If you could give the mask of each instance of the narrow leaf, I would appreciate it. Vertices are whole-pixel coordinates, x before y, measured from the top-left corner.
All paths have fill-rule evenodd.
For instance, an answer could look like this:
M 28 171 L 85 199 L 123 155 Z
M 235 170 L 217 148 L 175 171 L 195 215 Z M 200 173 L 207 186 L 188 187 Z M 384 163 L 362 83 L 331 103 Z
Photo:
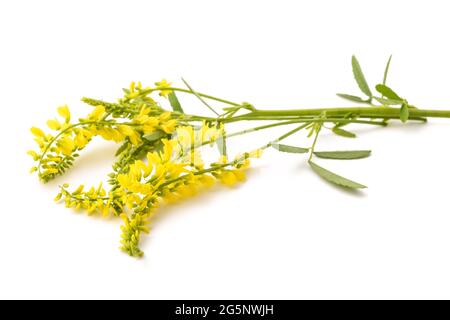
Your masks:
M 356 57 L 353 54 L 352 59 L 352 68 L 354 76 L 355 79 L 361 91 L 369 97 L 373 97 L 370 89 L 367 83 L 359 63 Z
M 220 115 L 203 99 L 196 91 L 195 92 L 192 88 L 187 82 L 185 79 L 181 78 L 184 83 L 193 94 L 208 108 L 214 113 L 218 116 Z
M 399 105 L 403 103 L 403 101 L 396 100 L 383 98 L 374 97 L 378 102 L 384 105 Z
M 365 100 L 357 96 L 347 94 L 337 93 L 337 97 L 338 96 L 344 99 L 355 102 L 362 103 L 368 103 L 368 100 Z
M 383 80 L 383 85 L 387 84 L 386 83 L 388 73 L 392 57 L 392 56 L 391 54 L 387 62 L 384 73 Z
M 348 188 L 355 189 L 362 188 L 366 188 L 366 186 L 338 175 L 318 165 L 311 161 L 309 161 L 309 163 L 314 172 L 329 182 L 341 186 Z
M 162 130 L 158 130 L 151 133 L 144 135 L 143 136 L 143 137 L 146 141 L 151 142 L 161 139 L 162 137 L 166 135 L 165 132 L 161 131 Z
M 184 113 L 184 112 L 178 99 L 175 93 L 173 91 L 168 94 L 168 98 L 171 106 L 173 110 L 177 112 Z
M 396 94 L 391 88 L 383 84 L 380 84 L 376 85 L 376 90 L 380 93 L 385 97 L 392 100 L 398 100 L 402 101 L 403 99 Z
M 320 158 L 333 159 L 344 160 L 348 160 L 365 158 L 370 156 L 371 152 L 370 150 L 352 150 L 348 151 L 318 151 L 314 152 L 315 155 Z
M 407 121 L 409 116 L 408 104 L 403 104 L 400 109 L 400 119 L 403 123 Z
M 307 148 L 306 148 L 291 146 L 282 144 L 272 143 L 271 146 L 281 152 L 294 153 L 306 153 L 310 150 Z
M 350 138 L 355 138 L 356 136 L 356 134 L 351 132 L 338 127 L 333 127 L 332 130 L 332 132 L 340 136 Z
M 125 142 L 119 147 L 120 148 L 116 151 L 115 156 L 121 155 L 120 154 L 126 150 L 129 144 L 128 140 L 127 142 Z

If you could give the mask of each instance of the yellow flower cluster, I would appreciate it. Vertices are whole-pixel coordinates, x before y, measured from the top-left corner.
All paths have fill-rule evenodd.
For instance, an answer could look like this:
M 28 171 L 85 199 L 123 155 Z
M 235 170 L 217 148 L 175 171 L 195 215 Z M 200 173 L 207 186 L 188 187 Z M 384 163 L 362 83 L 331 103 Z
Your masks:
M 171 85 L 172 84 L 165 79 L 164 79 L 160 81 L 155 83 L 156 86 L 161 89 L 159 93 L 160 97 L 161 96 L 167 97 L 172 91 L 169 89 Z
M 111 213 L 122 218 L 125 224 L 121 226 L 122 232 L 121 249 L 132 256 L 141 257 L 143 253 L 139 248 L 139 240 L 142 232 L 148 233 L 148 224 L 155 210 L 161 202 L 172 203 L 195 195 L 200 191 L 206 189 L 219 182 L 227 186 L 233 186 L 245 180 L 244 170 L 249 166 L 249 157 L 260 157 L 260 151 L 252 152 L 237 156 L 235 160 L 229 161 L 225 156 L 221 156 L 218 162 L 211 164 L 206 170 L 198 148 L 217 139 L 222 130 L 218 127 L 212 127 L 204 123 L 202 127 L 196 130 L 191 126 L 184 126 L 178 127 L 171 140 L 162 139 L 162 150 L 147 153 L 146 161 L 136 160 L 129 167 L 127 172 L 117 175 L 118 186 L 115 190 L 106 192 L 101 183 L 97 188 L 92 187 L 86 191 L 82 185 L 72 192 L 67 191 L 68 185 L 63 185 L 60 192 L 54 200 L 58 201 L 63 198 L 67 207 L 86 210 L 88 214 L 99 213 L 106 217 Z M 126 212 L 131 212 L 130 216 Z
M 97 212 L 101 213 L 105 217 L 109 215 L 111 211 L 116 215 L 119 215 L 122 211 L 122 204 L 114 198 L 114 196 L 111 192 L 107 193 L 103 187 L 101 182 L 97 188 L 91 187 L 89 190 L 85 190 L 84 185 L 80 185 L 77 189 L 70 193 L 67 189 L 70 185 L 64 184 L 61 188 L 60 193 L 55 197 L 55 201 L 59 201 L 63 196 L 66 207 L 70 208 L 86 210 L 89 215 Z
M 127 141 L 136 146 L 142 144 L 142 135 L 158 132 L 165 134 L 172 134 L 175 130 L 177 126 L 177 120 L 172 118 L 172 112 L 160 112 L 155 114 L 154 108 L 145 104 L 141 104 L 139 113 L 137 113 L 131 121 L 119 122 L 113 119 L 107 119 L 110 114 L 106 110 L 105 106 L 101 105 L 96 106 L 92 112 L 86 118 L 75 124 L 70 123 L 70 112 L 67 106 L 58 107 L 58 113 L 65 120 L 61 122 L 56 119 L 48 120 L 47 125 L 52 130 L 57 131 L 56 135 L 46 134 L 40 129 L 32 126 L 31 131 L 39 147 L 39 153 L 32 150 L 28 152 L 38 164 L 31 169 L 32 172 L 38 171 L 40 178 L 46 182 L 58 175 L 63 173 L 72 165 L 75 158 L 79 156 L 77 152 L 85 148 L 94 136 L 100 136 L 104 139 L 119 143 Z
M 150 97 L 149 97 L 148 93 L 155 90 L 159 91 L 159 95 L 167 98 L 170 93 L 174 91 L 171 90 L 171 82 L 169 82 L 165 79 L 160 80 L 162 81 L 155 82 L 156 88 L 152 89 L 153 88 L 147 87 L 143 88 L 141 82 L 136 83 L 132 81 L 128 89 L 124 89 L 125 93 L 124 101 L 129 101 L 135 99 L 140 99 L 147 102 L 154 103 L 154 100 Z
M 73 131 L 73 127 L 70 122 L 71 115 L 68 107 L 66 105 L 58 108 L 57 110 L 62 119 L 63 120 L 52 119 L 47 121 L 47 124 L 50 129 L 58 132 L 55 136 L 51 134 L 47 134 L 42 130 L 36 127 L 32 127 L 30 130 L 34 137 L 35 142 L 39 145 L 39 152 L 31 150 L 27 152 L 34 160 L 38 162 L 38 165 L 31 168 L 31 172 L 39 171 L 39 175 L 42 180 L 47 181 L 55 176 L 55 175 L 63 173 L 72 163 L 74 159 L 79 155 L 75 152 L 83 147 L 76 146 L 74 140 L 69 137 Z
M 139 247 L 140 235 L 149 232 L 149 223 L 156 209 L 162 202 L 171 203 L 193 196 L 219 182 L 230 187 L 245 180 L 245 170 L 249 165 L 249 159 L 262 155 L 260 150 L 239 155 L 233 160 L 228 160 L 225 143 L 226 134 L 223 123 L 214 118 L 186 115 L 181 107 L 169 82 L 163 80 L 156 83 L 156 88 L 143 88 L 141 83 L 132 83 L 125 91 L 125 96 L 114 103 L 83 97 L 84 102 L 94 107 L 88 115 L 77 122 L 71 122 L 71 114 L 67 106 L 59 107 L 57 111 L 61 119 L 52 119 L 47 122 L 48 127 L 57 133 L 48 135 L 41 129 L 34 127 L 30 129 L 40 150 L 28 152 L 38 164 L 31 171 L 38 171 L 39 177 L 45 182 L 64 172 L 72 165 L 80 150 L 84 149 L 95 136 L 122 144 L 116 152 L 117 160 L 113 166 L 113 172 L 108 175 L 111 187 L 107 192 L 101 183 L 96 187 L 86 188 L 82 184 L 72 192 L 68 190 L 69 184 L 63 184 L 54 201 L 63 201 L 67 207 L 86 211 L 89 214 L 94 214 L 120 216 L 123 220 L 121 240 L 121 249 L 132 256 L 139 257 L 144 254 Z M 216 144 L 220 150 L 220 159 L 216 162 L 206 164 L 201 152 L 201 147 Z M 173 108 L 174 113 L 165 110 L 149 96 L 152 91 L 158 91 L 159 95 L 168 99 Z M 201 126 L 190 125 L 190 121 L 200 122 Z
M 248 153 L 229 162 L 224 157 L 218 162 L 213 164 L 207 169 L 192 162 L 192 156 L 185 156 L 190 153 L 195 158 L 201 159 L 196 147 L 189 150 L 187 147 L 196 143 L 200 145 L 211 140 L 201 140 L 208 131 L 208 137 L 216 135 L 219 130 L 204 125 L 200 130 L 195 130 L 191 127 L 181 127 L 176 131 L 182 133 L 169 140 L 163 140 L 164 146 L 162 152 L 152 152 L 147 154 L 147 164 L 140 160 L 135 161 L 130 167 L 128 173 L 119 175 L 118 180 L 121 187 L 114 192 L 120 195 L 120 200 L 128 209 L 133 211 L 131 218 L 122 214 L 125 224 L 122 228 L 122 250 L 133 256 L 139 256 L 143 253 L 137 248 L 141 231 L 137 226 L 144 227 L 144 221 L 149 221 L 155 209 L 161 201 L 172 203 L 179 200 L 196 195 L 200 190 L 210 187 L 217 181 L 229 186 L 233 186 L 237 183 L 245 180 L 244 170 L 249 164 L 249 157 L 259 156 L 261 152 L 253 153 Z M 187 139 L 187 134 L 191 135 L 192 139 Z M 145 215 L 145 219 L 136 218 Z M 227 167 L 235 167 L 228 170 Z M 138 219 L 133 225 L 134 219 Z
M 143 256 L 143 251 L 139 248 L 139 244 L 140 236 L 142 232 L 149 233 L 149 228 L 147 227 L 148 221 L 148 214 L 133 214 L 130 218 L 125 214 L 120 214 L 121 217 L 124 223 L 121 227 L 122 232 L 121 236 L 122 240 L 121 241 L 122 245 L 121 250 L 127 253 L 131 256 L 135 257 L 139 257 Z

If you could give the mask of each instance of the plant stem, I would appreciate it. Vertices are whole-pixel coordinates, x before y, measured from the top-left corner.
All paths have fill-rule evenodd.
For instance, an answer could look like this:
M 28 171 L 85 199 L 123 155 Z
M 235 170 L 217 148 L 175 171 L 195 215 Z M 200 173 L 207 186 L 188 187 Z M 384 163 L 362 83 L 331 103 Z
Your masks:
M 199 175 L 215 171 L 219 169 L 234 165 L 245 158 L 245 156 L 242 156 L 241 158 L 234 160 L 230 162 L 218 165 L 205 169 L 194 172 L 193 175 Z M 273 144 L 272 143 L 280 141 L 286 138 L 304 128 L 310 124 L 306 123 L 284 134 L 276 139 L 261 147 L 260 149 L 265 149 L 271 146 Z M 189 176 L 190 175 L 183 175 L 165 182 L 161 184 L 155 192 L 159 191 L 164 187 L 168 185 L 176 182 L 185 178 Z
M 184 83 L 188 88 L 191 92 L 193 94 L 209 109 L 215 114 L 218 116 L 220 116 L 205 100 L 195 91 L 193 89 L 187 82 L 185 79 L 181 78 Z
M 306 109 L 276 110 L 258 110 L 239 116 L 228 119 L 224 119 L 225 122 L 231 122 L 243 120 L 260 120 L 259 117 L 269 117 L 274 120 L 291 116 L 292 117 L 316 117 L 325 112 L 327 117 L 343 117 L 350 114 L 360 118 L 377 118 L 400 119 L 400 108 L 372 107 L 351 107 L 349 108 L 328 108 Z M 411 118 L 425 118 L 429 117 L 444 118 L 450 118 L 450 110 L 411 109 L 410 108 L 409 113 Z
M 169 90 L 181 92 L 191 94 L 195 94 L 190 90 L 181 88 L 173 87 L 155 87 L 157 88 L 153 88 L 141 91 L 140 94 L 147 94 L 151 93 L 155 91 Z M 204 98 L 217 101 L 220 102 L 230 105 L 237 106 L 241 106 L 241 104 L 237 103 L 231 101 L 216 97 L 206 94 L 195 91 L 196 94 Z
M 282 135 L 276 139 L 266 144 L 259 149 L 261 149 L 263 150 L 271 146 L 273 143 L 281 141 L 292 135 L 297 132 L 308 126 L 311 123 L 306 123 L 302 125 L 293 129 Z
M 316 132 L 313 143 L 310 149 L 310 153 L 308 161 L 311 161 L 312 159 L 313 154 L 315 147 L 315 146 L 317 142 L 320 131 L 322 127 L 322 125 L 320 125 L 317 129 L 316 127 Z

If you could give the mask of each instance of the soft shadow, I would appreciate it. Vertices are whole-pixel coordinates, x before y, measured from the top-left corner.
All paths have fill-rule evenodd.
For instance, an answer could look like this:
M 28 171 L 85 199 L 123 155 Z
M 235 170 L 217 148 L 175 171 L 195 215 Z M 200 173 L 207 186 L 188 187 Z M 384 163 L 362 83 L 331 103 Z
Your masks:
M 114 143 L 104 143 L 94 146 L 87 146 L 85 150 L 80 151 L 80 156 L 74 160 L 73 166 L 68 169 L 63 175 L 57 177 L 51 181 L 45 184 L 49 186 L 54 187 L 63 183 L 72 181 L 74 177 L 78 177 L 79 173 L 85 171 L 89 171 L 95 173 L 96 169 L 101 168 L 102 170 L 106 167 L 111 168 L 114 161 L 114 154 L 118 147 L 118 145 Z M 99 177 L 99 182 L 106 177 Z
M 96 146 L 93 148 L 82 150 L 79 157 L 74 164 L 77 167 L 83 168 L 84 167 L 91 167 L 95 168 L 104 166 L 106 162 L 112 165 L 114 161 L 114 155 L 120 145 L 111 142 Z
M 227 192 L 239 190 L 246 183 L 244 182 L 232 187 L 227 187 L 219 183 L 217 183 L 208 189 L 202 190 L 196 195 L 190 198 L 180 200 L 179 202 L 173 203 L 163 203 L 157 208 L 153 217 L 150 222 L 150 227 L 151 229 L 155 228 L 162 223 L 168 218 L 176 214 L 184 214 L 190 212 L 200 204 L 205 205 L 212 205 L 215 198 L 220 195 L 221 192 Z M 247 178 L 251 180 L 251 176 L 256 175 L 260 169 L 256 167 L 246 170 Z M 151 239 L 151 231 L 150 235 L 142 238 L 141 244 L 143 249 Z M 145 254 L 143 259 L 145 261 Z
M 74 162 L 73 167 L 69 168 L 64 174 L 44 184 L 45 187 L 55 189 L 54 196 L 59 192 L 59 187 L 64 183 L 69 183 L 71 188 L 76 188 L 79 184 L 72 181 L 77 181 L 81 173 L 85 176 L 87 171 L 95 175 L 98 168 L 104 169 L 105 165 L 110 168 L 112 166 L 114 159 L 114 154 L 118 147 L 118 145 L 112 142 L 92 141 L 97 145 L 88 145 L 84 150 L 80 151 L 80 155 Z M 116 222 L 121 219 L 111 214 L 104 218 L 101 213 L 97 212 L 90 215 L 84 210 L 72 208 L 65 208 L 63 201 L 56 203 L 71 213 L 77 215 L 83 215 L 90 219 L 107 222 Z M 105 177 L 101 175 L 93 186 L 97 187 L 100 181 L 104 181 Z M 105 189 L 109 189 L 107 185 L 104 185 Z M 87 189 L 91 185 L 85 185 Z

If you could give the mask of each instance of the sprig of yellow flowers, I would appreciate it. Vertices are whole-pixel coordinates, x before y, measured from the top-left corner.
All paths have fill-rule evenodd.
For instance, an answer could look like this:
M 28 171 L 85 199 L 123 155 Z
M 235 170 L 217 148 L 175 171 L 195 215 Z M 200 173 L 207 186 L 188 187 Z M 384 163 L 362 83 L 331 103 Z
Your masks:
M 225 153 L 221 153 L 217 162 L 211 163 L 206 167 L 201 155 L 201 147 L 222 140 L 225 133 L 224 125 L 215 119 L 206 117 L 187 115 L 182 112 L 165 110 L 149 95 L 154 91 L 133 82 L 125 92 L 125 96 L 116 103 L 109 103 L 94 99 L 83 98 L 84 102 L 95 107 L 93 111 L 75 123 L 71 122 L 71 113 L 67 106 L 58 107 L 57 111 L 62 119 L 52 119 L 47 122 L 48 127 L 56 133 L 48 134 L 35 126 L 30 129 L 39 147 L 39 151 L 28 151 L 37 164 L 31 171 L 37 171 L 40 179 L 46 182 L 62 174 L 72 165 L 74 160 L 95 136 L 121 144 L 116 154 L 117 160 L 109 177 L 110 190 L 106 191 L 102 184 L 86 189 L 83 184 L 69 192 L 69 184 L 64 184 L 55 199 L 64 201 L 67 207 L 84 210 L 89 214 L 99 213 L 104 216 L 119 216 L 123 219 L 121 249 L 134 257 L 143 255 L 138 246 L 141 232 L 148 232 L 148 223 L 159 203 L 164 201 L 171 203 L 196 194 L 218 182 L 231 186 L 245 179 L 244 169 L 249 166 L 249 158 L 261 156 L 258 151 L 243 154 L 230 161 Z M 167 82 L 164 80 L 156 83 L 160 96 L 178 100 Z M 200 122 L 201 126 L 193 126 L 191 122 Z
M 365 158 L 370 155 L 370 150 L 337 151 L 333 150 L 315 150 L 320 131 L 327 129 L 340 137 L 355 138 L 355 134 L 343 128 L 351 123 L 386 126 L 390 120 L 413 121 L 425 121 L 429 117 L 450 117 L 450 111 L 417 109 L 385 84 L 391 58 L 389 58 L 384 74 L 383 82 L 375 87 L 381 96 L 374 95 L 368 86 L 356 57 L 352 57 L 352 70 L 359 88 L 367 98 L 346 94 L 337 94 L 342 98 L 365 105 L 348 108 L 302 109 L 292 110 L 261 110 L 246 102 L 238 103 L 197 92 L 183 79 L 187 89 L 175 87 L 164 79 L 155 83 L 154 87 L 143 87 L 140 82 L 132 82 L 118 101 L 113 103 L 91 98 L 82 98 L 83 102 L 94 108 L 86 117 L 73 122 L 69 108 L 65 105 L 57 109 L 59 117 L 46 121 L 53 133 L 47 133 L 36 127 L 30 128 L 39 150 L 28 152 L 37 164 L 30 170 L 37 173 L 42 182 L 46 182 L 65 172 L 94 137 L 99 137 L 120 144 L 108 181 L 110 188 L 106 191 L 101 182 L 97 187 L 85 188 L 82 184 L 70 192 L 68 184 L 62 185 L 55 201 L 63 201 L 67 207 L 84 210 L 89 214 L 113 215 L 122 218 L 121 250 L 138 258 L 144 254 L 139 246 L 141 234 L 149 232 L 149 224 L 159 205 L 164 202 L 171 203 L 193 196 L 217 183 L 232 186 L 245 180 L 245 170 L 250 164 L 250 158 L 260 158 L 264 149 L 272 147 L 282 152 L 298 154 L 308 154 L 307 160 L 312 170 L 327 181 L 343 187 L 357 189 L 366 186 L 334 173 L 318 165 L 314 159 L 321 158 L 344 160 Z M 228 156 L 226 144 L 228 138 L 275 127 L 288 125 L 298 125 L 281 136 L 251 151 L 236 155 L 233 159 Z M 215 116 L 192 115 L 185 113 L 175 93 L 194 94 Z M 302 130 L 308 130 L 312 141 L 310 148 L 286 145 L 279 142 Z M 268 121 L 274 122 L 232 133 L 226 133 L 225 124 L 239 121 Z M 219 146 L 218 161 L 205 163 L 201 147 L 214 144 Z M 167 99 L 172 107 L 171 111 L 165 109 L 151 96 L 157 92 L 161 99 Z M 217 112 L 208 101 L 224 104 L 222 113 Z

